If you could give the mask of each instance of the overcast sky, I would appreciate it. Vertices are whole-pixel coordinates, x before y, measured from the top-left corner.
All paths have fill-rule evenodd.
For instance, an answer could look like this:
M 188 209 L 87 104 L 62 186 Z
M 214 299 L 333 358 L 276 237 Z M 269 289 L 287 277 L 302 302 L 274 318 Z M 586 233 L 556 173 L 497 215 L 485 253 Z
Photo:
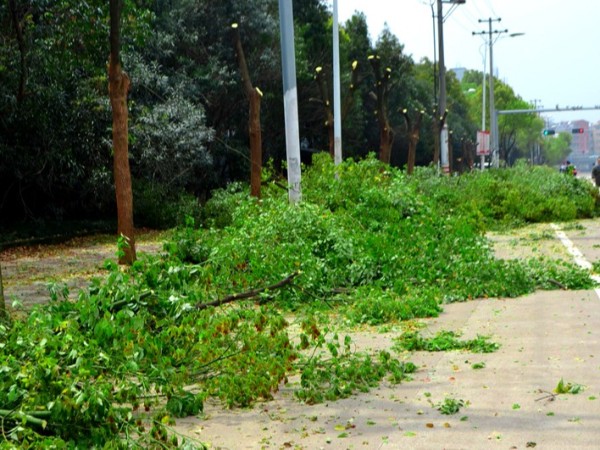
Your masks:
M 482 71 L 484 66 L 484 49 L 487 36 L 473 36 L 471 32 L 488 31 L 488 18 L 502 20 L 491 24 L 493 30 L 507 30 L 493 45 L 494 70 L 498 77 L 511 86 L 520 97 L 529 102 L 536 100 L 543 108 L 568 107 L 589 107 L 600 106 L 600 0 L 466 0 L 465 4 L 455 7 L 444 23 L 445 58 L 446 68 L 463 67 Z M 404 46 L 404 50 L 417 62 L 424 56 L 433 61 L 433 28 L 431 3 L 436 0 L 338 0 L 339 19 L 342 24 L 356 11 L 362 11 L 366 16 L 372 40 L 376 39 L 386 23 Z M 594 123 L 600 120 L 600 110 L 544 114 L 557 121 L 583 119 Z M 444 14 L 450 13 L 451 5 L 444 3 Z M 512 33 L 526 33 L 517 37 L 507 37 Z M 489 51 L 487 58 L 486 70 L 489 74 Z M 481 18 L 486 23 L 478 23 Z

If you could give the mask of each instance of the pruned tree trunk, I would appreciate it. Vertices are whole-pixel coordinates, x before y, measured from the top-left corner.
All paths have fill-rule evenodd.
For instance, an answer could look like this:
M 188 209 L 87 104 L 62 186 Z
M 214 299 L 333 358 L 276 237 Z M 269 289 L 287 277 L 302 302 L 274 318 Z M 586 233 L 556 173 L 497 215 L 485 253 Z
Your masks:
M 354 60 L 351 66 L 351 80 L 350 84 L 348 88 L 348 95 L 345 97 L 343 106 L 342 107 L 342 121 L 346 118 L 354 102 L 354 96 L 357 86 L 359 82 L 358 75 L 358 61 Z
M 328 136 L 329 152 L 332 159 L 334 158 L 335 148 L 334 123 L 334 113 L 332 107 L 332 103 L 330 99 L 329 92 L 322 67 L 317 67 L 315 70 L 315 78 L 318 85 L 321 98 L 319 102 L 323 107 L 325 118 L 325 127 L 327 128 Z M 358 62 L 354 61 L 352 64 L 352 75 L 351 82 L 349 86 L 348 94 L 345 98 L 341 113 L 341 119 L 344 120 L 350 110 L 353 103 L 354 94 L 358 81 L 358 71 L 357 73 Z
M 501 144 L 500 145 L 500 159 L 505 161 L 506 165 L 512 165 L 512 155 L 516 147 L 516 131 L 513 129 L 508 132 L 509 133 L 502 132 L 499 140 Z
M 411 175 L 414 171 L 416 156 L 416 149 L 418 142 L 420 138 L 420 128 L 422 120 L 424 113 L 421 109 L 417 115 L 417 119 L 413 122 L 410 118 L 407 109 L 402 110 L 405 120 L 406 124 L 408 133 L 408 139 L 407 172 L 408 175 Z
M 251 195 L 258 198 L 261 198 L 261 183 L 262 161 L 262 140 L 260 114 L 261 100 L 261 95 L 258 90 L 254 89 L 249 97 L 250 108 L 249 127 L 250 148 L 251 158 Z
M 262 148 L 262 139 L 260 115 L 262 92 L 257 88 L 252 85 L 251 79 L 241 41 L 238 25 L 234 23 L 232 26 L 234 43 L 245 92 L 249 102 L 249 126 L 250 158 L 251 172 L 250 177 L 251 191 L 251 195 L 258 198 L 261 197 Z
M 380 57 L 372 55 L 368 58 L 372 66 L 374 72 L 376 84 L 374 93 L 372 93 L 377 103 L 376 112 L 379 126 L 380 142 L 380 153 L 379 157 L 382 162 L 389 164 L 391 160 L 391 154 L 394 138 L 394 133 L 389 121 L 387 107 L 389 91 L 389 83 L 391 76 L 391 68 L 386 68 L 382 73 L 380 65 Z
M 325 121 L 325 125 L 328 135 L 329 153 L 332 159 L 334 158 L 335 145 L 334 132 L 334 116 L 326 81 L 324 77 L 324 73 L 322 67 L 317 67 L 315 70 L 315 78 L 318 85 L 321 98 L 320 103 L 322 104 L 326 120 Z
M 448 166 L 449 174 L 452 174 L 454 167 L 453 160 L 454 156 L 453 155 L 453 132 L 450 130 L 448 133 Z
M 108 73 L 109 77 L 109 95 L 112 108 L 113 126 L 113 150 L 114 154 L 113 163 L 118 221 L 118 233 L 126 239 L 127 244 L 119 256 L 119 264 L 132 264 L 136 258 L 133 216 L 133 199 L 131 177 L 128 155 L 128 120 L 127 97 L 130 84 L 130 79 L 122 69 L 120 61 L 120 19 L 122 4 L 120 0 L 110 0 L 110 53 Z
M 15 30 L 17 44 L 19 51 L 19 64 L 20 68 L 19 79 L 19 84 L 16 97 L 17 102 L 21 102 L 25 95 L 25 90 L 27 79 L 26 50 L 23 32 L 23 22 L 17 9 L 17 6 L 15 0 L 7 0 L 13 26 Z
M 434 146 L 433 163 L 436 167 L 439 163 L 440 159 L 440 147 L 441 131 L 445 123 L 448 111 L 444 111 L 442 115 L 439 115 L 436 108 L 434 111 L 435 116 L 433 121 L 434 141 Z
M 462 149 L 463 147 L 463 159 L 466 166 L 469 171 L 471 171 L 473 167 L 474 163 L 474 147 L 473 142 L 469 138 L 463 141 Z
M 2 267 L 1 262 L 0 265 L 0 318 L 4 318 L 7 316 L 5 299 L 4 294 L 3 288 Z

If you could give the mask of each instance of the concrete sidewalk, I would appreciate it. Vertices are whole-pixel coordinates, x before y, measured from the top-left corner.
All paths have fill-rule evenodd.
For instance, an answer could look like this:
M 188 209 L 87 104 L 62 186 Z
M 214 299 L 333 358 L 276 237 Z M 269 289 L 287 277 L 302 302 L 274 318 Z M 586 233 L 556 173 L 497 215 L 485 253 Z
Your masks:
M 462 332 L 465 339 L 485 334 L 502 347 L 492 354 L 476 354 L 460 352 L 432 353 L 419 352 L 404 355 L 420 367 L 413 381 L 393 386 L 384 383 L 379 389 L 347 399 L 315 406 L 301 405 L 293 399 L 293 386 L 278 393 L 274 401 L 258 405 L 249 410 L 223 411 L 219 405 L 206 405 L 206 420 L 191 418 L 179 420 L 177 430 L 210 445 L 214 449 L 474 449 L 600 449 L 600 299 L 594 290 L 584 291 L 542 291 L 517 299 L 490 299 L 447 305 L 439 318 L 425 320 L 424 336 L 444 329 Z M 589 220 L 583 227 L 565 231 L 567 235 L 591 263 L 600 257 L 600 224 Z M 361 349 L 390 349 L 395 334 L 356 333 L 352 338 Z M 456 415 L 443 415 L 434 407 L 448 397 L 466 403 Z M 552 392 L 562 378 L 564 382 L 583 385 L 581 393 L 556 395 Z M 483 369 L 473 369 L 473 363 L 483 363 Z

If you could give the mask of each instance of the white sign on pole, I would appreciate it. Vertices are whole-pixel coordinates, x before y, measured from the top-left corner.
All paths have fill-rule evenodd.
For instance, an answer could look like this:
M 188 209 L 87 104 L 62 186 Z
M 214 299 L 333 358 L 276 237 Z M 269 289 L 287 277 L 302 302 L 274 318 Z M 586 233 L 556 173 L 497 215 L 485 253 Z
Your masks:
M 480 156 L 483 155 L 485 156 L 490 154 L 490 131 L 477 131 L 477 147 L 476 154 Z

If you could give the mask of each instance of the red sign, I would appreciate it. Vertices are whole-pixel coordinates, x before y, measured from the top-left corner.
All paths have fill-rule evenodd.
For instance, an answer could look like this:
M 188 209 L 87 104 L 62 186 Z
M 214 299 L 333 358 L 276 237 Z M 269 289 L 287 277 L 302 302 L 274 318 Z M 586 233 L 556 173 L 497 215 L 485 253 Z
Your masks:
M 477 148 L 476 153 L 478 156 L 485 155 L 490 155 L 490 131 L 477 131 Z

